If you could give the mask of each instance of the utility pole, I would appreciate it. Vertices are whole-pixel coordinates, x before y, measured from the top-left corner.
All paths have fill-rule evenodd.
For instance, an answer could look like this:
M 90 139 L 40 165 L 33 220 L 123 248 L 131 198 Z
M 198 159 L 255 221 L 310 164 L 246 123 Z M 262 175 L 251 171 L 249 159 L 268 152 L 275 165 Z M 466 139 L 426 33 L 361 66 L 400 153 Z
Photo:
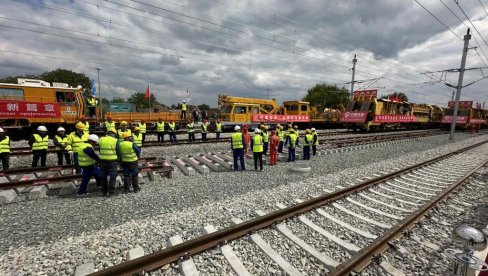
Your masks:
M 351 89 L 351 101 L 353 97 L 354 88 L 355 76 L 355 71 L 357 60 L 356 55 L 355 53 L 353 60 L 352 74 Z
M 452 92 L 451 99 L 451 101 L 454 101 L 454 97 L 456 92 L 454 89 Z
M 98 84 L 99 100 L 99 118 L 101 121 L 102 117 L 102 100 L 101 95 L 100 78 L 100 70 L 103 70 L 100 68 L 95 68 L 97 71 L 97 80 Z
M 267 90 L 267 99 L 269 99 L 270 93 L 269 94 L 270 89 L 269 88 L 265 90 Z
M 449 140 L 453 140 L 454 136 L 455 128 L 456 127 L 457 115 L 459 108 L 459 103 L 461 91 L 463 84 L 463 78 L 465 70 L 466 58 L 468 50 L 469 45 L 469 41 L 471 38 L 470 31 L 468 27 L 467 33 L 464 37 L 464 44 L 462 57 L 460 70 L 459 71 L 459 77 L 457 87 L 456 95 L 455 99 L 454 108 L 451 125 L 450 134 Z

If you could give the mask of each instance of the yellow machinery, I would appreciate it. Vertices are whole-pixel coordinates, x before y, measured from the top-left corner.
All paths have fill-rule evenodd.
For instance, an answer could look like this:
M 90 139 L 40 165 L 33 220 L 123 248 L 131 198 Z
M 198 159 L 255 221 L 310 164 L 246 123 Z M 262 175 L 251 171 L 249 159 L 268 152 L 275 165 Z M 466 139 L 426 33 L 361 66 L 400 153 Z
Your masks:
M 223 124 L 243 124 L 245 123 L 250 124 L 252 120 L 252 114 L 278 114 L 280 108 L 278 104 L 275 99 L 261 99 L 253 98 L 237 97 L 225 95 L 218 95 L 218 104 L 221 111 L 221 118 Z

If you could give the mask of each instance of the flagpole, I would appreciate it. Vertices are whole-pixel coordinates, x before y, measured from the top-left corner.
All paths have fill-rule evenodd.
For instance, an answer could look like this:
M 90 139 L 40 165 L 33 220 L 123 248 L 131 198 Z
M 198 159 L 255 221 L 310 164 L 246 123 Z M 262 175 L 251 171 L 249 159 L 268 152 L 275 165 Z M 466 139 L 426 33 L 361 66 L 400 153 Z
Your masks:
M 151 97 L 150 91 L 148 97 L 149 107 L 149 116 L 150 114 L 149 118 L 151 121 L 151 110 L 152 112 L 151 103 Z M 150 90 L 150 85 L 148 82 L 148 86 L 149 92 Z

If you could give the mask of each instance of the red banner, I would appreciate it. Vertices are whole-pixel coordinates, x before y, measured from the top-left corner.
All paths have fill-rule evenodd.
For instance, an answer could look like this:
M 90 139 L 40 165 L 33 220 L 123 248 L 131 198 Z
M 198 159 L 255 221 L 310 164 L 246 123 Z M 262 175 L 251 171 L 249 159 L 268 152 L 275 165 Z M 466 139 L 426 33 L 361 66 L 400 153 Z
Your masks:
M 340 122 L 345 122 L 362 123 L 366 121 L 367 113 L 368 112 L 354 111 L 348 111 L 344 112 L 340 119 Z
M 60 106 L 56 103 L 25 102 L 0 101 L 0 117 L 15 118 L 57 118 L 61 117 Z
M 310 117 L 307 115 L 282 115 L 262 114 L 253 114 L 252 117 L 252 122 L 261 122 L 276 123 L 297 122 L 310 122 Z
M 459 108 L 462 109 L 466 109 L 472 107 L 473 101 L 459 101 Z M 448 107 L 450 108 L 454 108 L 454 103 L 456 102 L 452 101 L 449 101 L 448 103 Z
M 358 100 L 370 100 L 377 97 L 377 90 L 375 89 L 373 90 L 362 90 L 354 91 L 353 94 L 353 100 L 357 101 Z
M 376 123 L 399 123 L 412 122 L 416 122 L 416 116 L 410 115 L 375 115 L 373 122 Z
M 467 123 L 468 119 L 468 116 L 457 116 L 456 120 L 456 124 L 463 124 Z M 442 115 L 441 123 L 452 123 L 452 116 L 450 115 L 444 115 L 443 117 Z
M 472 118 L 468 121 L 472 124 L 485 124 L 487 123 L 486 120 L 478 118 Z

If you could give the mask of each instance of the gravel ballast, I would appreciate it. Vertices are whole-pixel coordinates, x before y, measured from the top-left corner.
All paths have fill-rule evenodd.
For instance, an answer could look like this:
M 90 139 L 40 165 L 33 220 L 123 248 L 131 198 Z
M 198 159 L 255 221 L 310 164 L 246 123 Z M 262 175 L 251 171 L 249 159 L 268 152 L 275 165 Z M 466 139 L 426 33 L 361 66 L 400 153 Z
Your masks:
M 487 136 L 473 136 L 458 133 L 456 143 L 447 143 L 447 135 L 431 137 L 426 140 L 353 152 L 316 157 L 310 162 L 298 161 L 311 166 L 313 172 L 306 178 L 287 174 L 287 169 L 297 164 L 282 163 L 274 167 L 265 167 L 264 173 L 250 171 L 237 173 L 229 172 L 161 180 L 144 185 L 141 193 L 124 195 L 106 199 L 96 196 L 80 199 L 51 197 L 39 201 L 23 202 L 1 207 L 2 234 L 0 238 L 0 274 L 38 273 L 53 270 L 60 275 L 71 275 L 79 264 L 93 261 L 97 270 L 126 260 L 127 251 L 141 245 L 146 254 L 165 248 L 169 237 L 180 234 L 184 240 L 201 235 L 203 226 L 211 223 L 218 229 L 229 226 L 234 216 L 246 220 L 258 209 L 268 212 L 276 210 L 275 205 L 278 201 L 289 205 L 294 198 L 306 199 L 313 195 L 321 195 L 324 189 L 336 190 L 336 185 L 346 186 L 359 178 L 376 173 L 391 171 L 393 167 L 404 167 L 408 164 L 417 163 L 485 139 Z M 201 146 L 165 147 L 163 154 L 167 156 L 194 154 Z M 207 151 L 212 152 L 228 150 L 229 144 L 224 145 L 206 145 Z M 259 271 L 264 272 L 269 268 L 278 271 L 275 265 L 264 262 Z M 313 267 L 314 271 L 320 271 L 321 267 L 306 263 L 302 267 Z M 374 229 L 366 229 L 375 234 L 380 230 Z M 486 153 L 488 146 L 479 147 Z M 147 154 L 151 155 L 152 149 L 146 148 Z M 236 249 L 238 256 L 243 255 Z M 156 148 L 152 154 L 158 154 Z

